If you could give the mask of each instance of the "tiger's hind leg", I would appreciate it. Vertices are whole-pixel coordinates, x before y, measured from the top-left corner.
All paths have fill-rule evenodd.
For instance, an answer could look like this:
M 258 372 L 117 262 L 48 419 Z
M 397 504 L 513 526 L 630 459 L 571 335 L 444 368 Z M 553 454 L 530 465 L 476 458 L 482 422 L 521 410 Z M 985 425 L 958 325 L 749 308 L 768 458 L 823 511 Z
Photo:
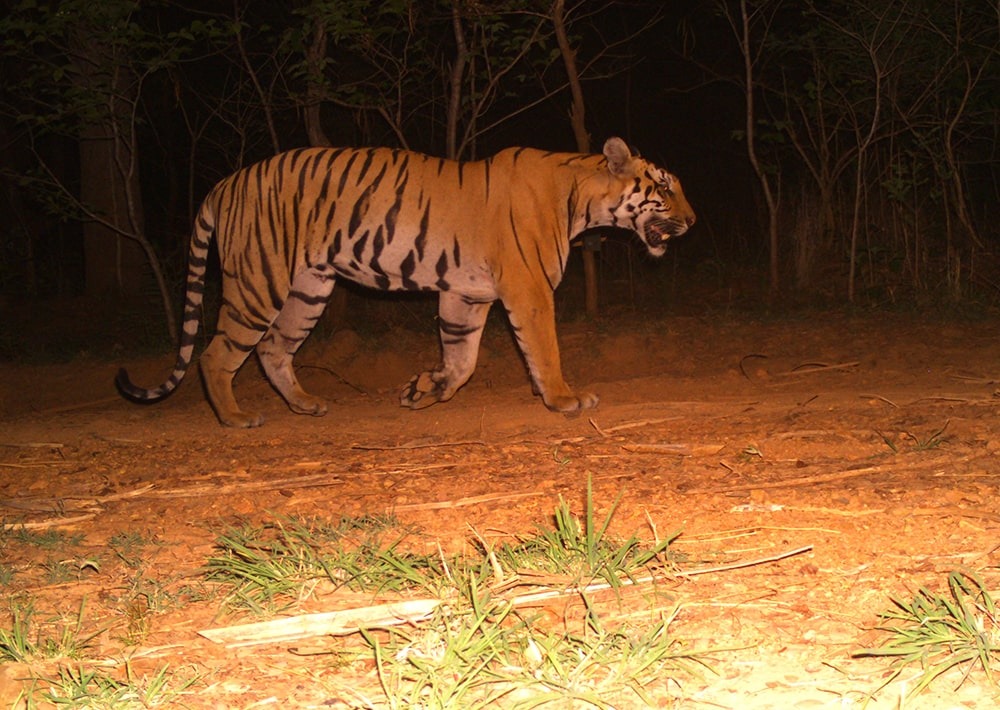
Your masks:
M 439 304 L 439 326 L 442 348 L 442 362 L 434 369 L 414 376 L 401 392 L 400 405 L 415 409 L 421 409 L 440 401 L 448 401 L 458 389 L 466 383 L 475 370 L 481 338 L 491 302 L 469 302 L 464 297 L 448 292 L 441 292 Z
M 303 389 L 294 372 L 293 357 L 322 315 L 335 284 L 335 278 L 324 270 L 315 268 L 299 273 L 293 280 L 290 292 L 279 314 L 255 348 L 266 375 L 271 383 L 286 401 L 292 412 L 321 416 L 327 414 L 328 408 L 324 400 L 308 393 Z
M 200 357 L 199 365 L 208 398 L 221 423 L 227 426 L 239 428 L 259 427 L 263 422 L 263 417 L 260 413 L 242 411 L 234 398 L 232 385 L 234 377 L 266 329 L 266 325 L 255 326 L 236 313 L 232 305 L 227 303 L 220 311 L 216 334 Z

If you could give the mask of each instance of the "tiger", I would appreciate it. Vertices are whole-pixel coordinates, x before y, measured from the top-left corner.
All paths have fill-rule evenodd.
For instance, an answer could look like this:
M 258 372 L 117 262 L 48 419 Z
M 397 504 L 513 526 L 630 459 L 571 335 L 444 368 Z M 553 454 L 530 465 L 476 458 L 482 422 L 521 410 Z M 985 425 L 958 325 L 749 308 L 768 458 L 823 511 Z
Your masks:
M 150 390 L 134 385 L 123 367 L 114 379 L 118 390 L 129 401 L 148 404 L 162 401 L 179 386 L 194 356 L 210 243 L 214 232 L 221 270 L 222 292 L 216 332 L 199 358 L 207 398 L 223 426 L 258 427 L 265 421 L 260 413 L 242 410 L 233 393 L 233 377 L 255 349 L 265 375 L 293 412 L 321 416 L 328 412 L 326 401 L 305 391 L 296 376 L 292 360 L 322 314 L 339 277 L 376 289 L 438 292 L 440 363 L 412 378 L 401 390 L 400 405 L 417 410 L 450 399 L 473 375 L 487 315 L 494 301 L 500 300 L 528 369 L 534 393 L 553 411 L 571 413 L 598 405 L 597 394 L 572 390 L 563 377 L 555 324 L 554 291 L 563 278 L 573 238 L 594 227 L 622 227 L 639 235 L 652 257 L 664 254 L 667 240 L 685 233 L 697 220 L 676 176 L 633 153 L 621 138 L 611 137 L 599 155 L 553 152 L 521 147 L 508 148 L 485 160 L 461 162 L 393 148 L 300 148 L 281 153 L 244 168 L 215 184 L 199 208 L 190 239 L 182 328 L 174 370 L 162 384 Z

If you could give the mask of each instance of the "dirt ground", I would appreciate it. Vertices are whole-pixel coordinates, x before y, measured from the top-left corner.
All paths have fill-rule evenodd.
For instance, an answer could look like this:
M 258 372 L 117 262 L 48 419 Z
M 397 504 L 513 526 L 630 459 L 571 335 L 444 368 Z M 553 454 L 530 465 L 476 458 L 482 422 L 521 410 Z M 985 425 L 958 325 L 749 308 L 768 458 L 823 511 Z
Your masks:
M 562 324 L 560 334 L 567 380 L 601 395 L 601 406 L 576 418 L 550 413 L 533 394 L 508 333 L 490 324 L 476 376 L 453 400 L 416 413 L 398 407 L 398 387 L 437 358 L 434 335 L 365 339 L 349 331 L 307 345 L 298 362 L 305 387 L 332 400 L 329 414 L 319 419 L 291 413 L 251 363 L 237 378 L 237 399 L 267 416 L 260 430 L 230 430 L 218 426 L 193 371 L 174 397 L 154 407 L 138 407 L 116 397 L 111 384 L 118 365 L 127 364 L 134 382 L 152 386 L 167 376 L 172 355 L 124 363 L 83 359 L 52 366 L 0 365 L 0 513 L 7 522 L 48 523 L 84 537 L 70 550 L 79 570 L 74 580 L 52 583 L 42 575 L 47 552 L 5 540 L 0 555 L 14 575 L 2 595 L 32 594 L 39 608 L 73 615 L 84 598 L 91 623 L 123 621 L 120 599 L 129 574 L 107 547 L 111 537 L 131 531 L 157 540 L 147 574 L 177 586 L 198 574 L 220 533 L 230 525 L 291 515 L 336 517 L 389 511 L 418 528 L 428 549 L 467 550 L 473 530 L 500 539 L 547 522 L 562 495 L 579 512 L 591 477 L 599 516 L 623 493 L 611 530 L 648 539 L 677 531 L 682 572 L 753 560 L 761 563 L 659 581 L 662 598 L 650 616 L 681 606 L 670 631 L 692 648 L 734 647 L 713 657 L 714 674 L 648 689 L 663 707 L 732 708 L 877 708 L 994 708 L 1000 693 L 977 671 L 962 685 L 953 673 L 916 698 L 900 700 L 918 670 L 869 699 L 890 672 L 886 660 L 851 657 L 852 651 L 878 646 L 885 637 L 873 629 L 893 596 L 908 602 L 921 586 L 944 594 L 950 570 L 973 570 L 1000 591 L 1000 321 L 948 322 L 940 316 L 811 314 L 768 319 L 709 316 Z M 184 701 L 192 708 L 341 707 L 342 687 L 377 686 L 374 673 L 340 668 L 322 655 L 296 656 L 283 644 L 228 650 L 196 632 L 239 620 L 220 615 L 218 598 L 150 614 L 141 646 L 126 648 L 114 633 L 103 634 L 90 655 L 110 667 L 130 653 L 135 674 L 162 666 L 197 669 L 203 680 Z M 11 663 L 0 667 L 0 701 L 7 708 L 22 688 L 26 669 Z M 323 599 L 310 601 L 309 611 L 331 609 Z

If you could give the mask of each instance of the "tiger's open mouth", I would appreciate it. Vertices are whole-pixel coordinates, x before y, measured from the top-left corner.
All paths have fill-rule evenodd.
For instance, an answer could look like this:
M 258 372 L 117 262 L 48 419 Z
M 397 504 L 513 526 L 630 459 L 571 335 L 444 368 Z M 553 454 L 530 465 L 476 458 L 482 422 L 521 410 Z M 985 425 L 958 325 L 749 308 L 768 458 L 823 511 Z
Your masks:
M 644 225 L 643 230 L 643 236 L 650 252 L 657 256 L 664 252 L 666 247 L 665 242 L 671 237 L 678 236 L 687 231 L 687 227 L 684 223 L 669 219 L 656 218 L 651 220 Z

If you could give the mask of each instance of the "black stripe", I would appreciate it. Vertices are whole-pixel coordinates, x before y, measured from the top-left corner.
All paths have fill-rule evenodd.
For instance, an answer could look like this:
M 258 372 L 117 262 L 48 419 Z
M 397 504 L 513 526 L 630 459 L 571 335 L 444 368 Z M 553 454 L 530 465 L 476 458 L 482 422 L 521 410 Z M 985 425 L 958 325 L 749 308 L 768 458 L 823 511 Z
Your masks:
M 348 237 L 352 239 L 367 214 L 370 205 L 369 204 L 372 187 L 368 185 L 354 204 L 348 226 Z
M 567 212 L 567 224 L 566 233 L 569 238 L 576 236 L 572 233 L 573 225 L 573 219 L 575 214 L 578 195 L 578 185 L 574 182 L 568 197 L 566 206 Z
M 414 246 L 416 247 L 418 260 L 423 262 L 428 233 L 430 201 L 426 205 L 420 221 L 419 231 L 414 240 Z
M 275 161 L 274 157 L 269 161 L 261 161 L 258 166 L 263 170 L 265 164 L 273 164 L 275 168 L 275 182 L 279 184 L 283 178 L 286 171 L 285 165 L 292 153 L 286 152 L 278 155 Z
M 376 263 L 383 253 L 385 245 L 384 230 L 383 226 L 380 224 L 375 233 L 372 242 L 372 261 Z
M 289 294 L 289 299 L 295 298 L 296 299 L 307 305 L 312 306 L 325 304 L 329 296 L 324 294 L 316 295 L 312 295 L 299 291 L 291 291 Z
M 276 214 L 276 205 L 274 199 L 268 199 L 258 208 L 265 210 L 270 238 L 271 238 L 270 251 L 278 251 L 279 247 L 278 241 L 279 223 L 281 219 L 280 215 Z M 254 219 L 257 236 L 257 240 L 263 253 L 269 252 L 268 246 L 264 244 L 264 236 L 261 231 L 261 223 L 259 217 Z
M 342 195 L 351 170 L 358 157 L 359 153 L 355 150 L 351 155 L 341 174 L 337 189 L 337 196 Z
M 482 328 L 478 325 L 471 325 L 444 320 L 439 318 L 439 328 L 441 332 L 451 336 L 466 336 L 476 332 Z
M 369 183 L 369 189 L 373 192 L 377 189 L 384 178 L 386 174 L 388 167 L 388 163 L 384 162 L 383 161 L 381 169 L 378 173 Z
M 366 158 L 355 181 L 355 185 L 360 185 L 363 181 L 373 161 L 374 155 L 374 150 L 372 149 L 366 151 Z
M 380 225 L 373 238 L 373 254 L 368 264 L 371 271 L 375 273 L 375 280 L 378 288 L 384 290 L 388 290 L 390 286 L 390 281 L 379 262 L 379 257 L 382 251 L 384 243 L 384 239 L 382 236 L 382 228 Z
M 447 255 L 445 251 L 442 251 L 435 267 L 438 278 L 436 285 L 437 289 L 441 291 L 447 291 L 450 289 L 450 285 L 445 278 L 449 270 Z
M 293 260 L 299 253 L 299 243 L 300 229 L 299 225 L 300 215 L 300 207 L 302 194 L 298 192 L 292 195 L 291 210 L 291 227 L 290 231 L 286 226 L 284 245 L 276 247 L 276 253 L 285 253 L 287 261 L 287 267 L 289 271 L 294 271 L 295 265 Z M 288 222 L 286 219 L 285 223 L 287 226 Z
M 179 347 L 183 348 L 191 346 L 195 343 L 197 336 L 197 332 L 193 332 L 189 333 L 182 330 L 179 339 Z
M 341 252 L 342 240 L 342 230 L 338 229 L 335 233 L 332 242 L 327 251 L 327 262 L 331 264 L 334 262 L 336 256 Z
M 387 236 L 387 243 L 391 243 L 395 234 L 397 219 L 402 206 L 404 192 L 408 181 L 408 177 L 404 177 L 401 181 L 397 180 L 397 188 L 395 193 L 396 197 L 393 203 L 386 214 L 385 221 Z
M 416 261 L 414 252 L 410 250 L 407 255 L 400 264 L 400 270 L 402 282 L 402 288 L 406 290 L 416 290 L 418 286 L 417 282 L 412 279 L 416 266 Z
M 324 218 L 320 220 L 318 211 L 317 214 L 317 222 L 322 221 L 327 231 L 331 228 L 336 211 L 337 203 L 337 199 L 327 199 L 325 193 L 325 189 L 330 178 L 328 177 L 324 184 L 324 191 L 323 204 L 320 206 L 326 208 L 326 213 Z
M 260 261 L 261 271 L 261 279 L 267 287 L 268 297 L 268 301 L 260 297 L 260 302 L 263 306 L 272 308 L 279 311 L 284 304 L 285 295 L 278 291 L 276 280 L 276 274 L 273 263 L 266 253 L 262 253 Z M 262 315 L 262 320 L 267 320 L 266 316 Z
M 544 276 L 551 290 L 554 291 L 556 286 L 549 277 L 542 255 L 540 245 L 536 243 L 536 255 L 540 271 Z
M 409 177 L 408 166 L 410 159 L 410 153 L 401 153 L 397 151 L 394 151 L 394 160 L 398 155 L 402 155 L 402 158 L 397 169 L 396 185 L 405 184 Z
M 509 220 L 513 237 L 519 253 L 524 264 L 530 268 L 517 230 L 512 209 L 509 213 Z
M 358 262 L 362 261 L 362 257 L 369 234 L 367 231 L 354 243 L 353 252 L 355 258 Z
M 255 330 L 267 330 L 273 318 L 259 309 L 247 298 L 248 295 L 253 297 L 257 304 L 263 304 L 264 300 L 259 292 L 249 283 L 244 278 L 242 282 L 243 308 L 238 310 L 233 304 L 228 304 L 231 311 L 230 315 L 235 321 L 248 328 Z M 280 305 L 276 308 L 280 310 Z
M 304 192 L 305 186 L 307 182 L 307 173 L 306 168 L 309 166 L 305 165 L 298 170 L 298 193 L 300 194 Z
M 239 325 L 247 329 L 256 331 L 265 332 L 269 327 L 269 323 L 264 322 L 258 323 L 252 322 L 244 317 L 243 311 L 249 311 L 252 309 L 237 309 L 231 302 L 223 300 L 223 304 L 228 309 L 227 314 L 230 319 Z
M 255 347 L 257 343 L 246 344 L 241 343 L 235 340 L 223 331 L 219 331 L 219 334 L 223 334 L 225 336 L 223 342 L 231 350 L 237 350 L 244 353 L 251 352 Z

